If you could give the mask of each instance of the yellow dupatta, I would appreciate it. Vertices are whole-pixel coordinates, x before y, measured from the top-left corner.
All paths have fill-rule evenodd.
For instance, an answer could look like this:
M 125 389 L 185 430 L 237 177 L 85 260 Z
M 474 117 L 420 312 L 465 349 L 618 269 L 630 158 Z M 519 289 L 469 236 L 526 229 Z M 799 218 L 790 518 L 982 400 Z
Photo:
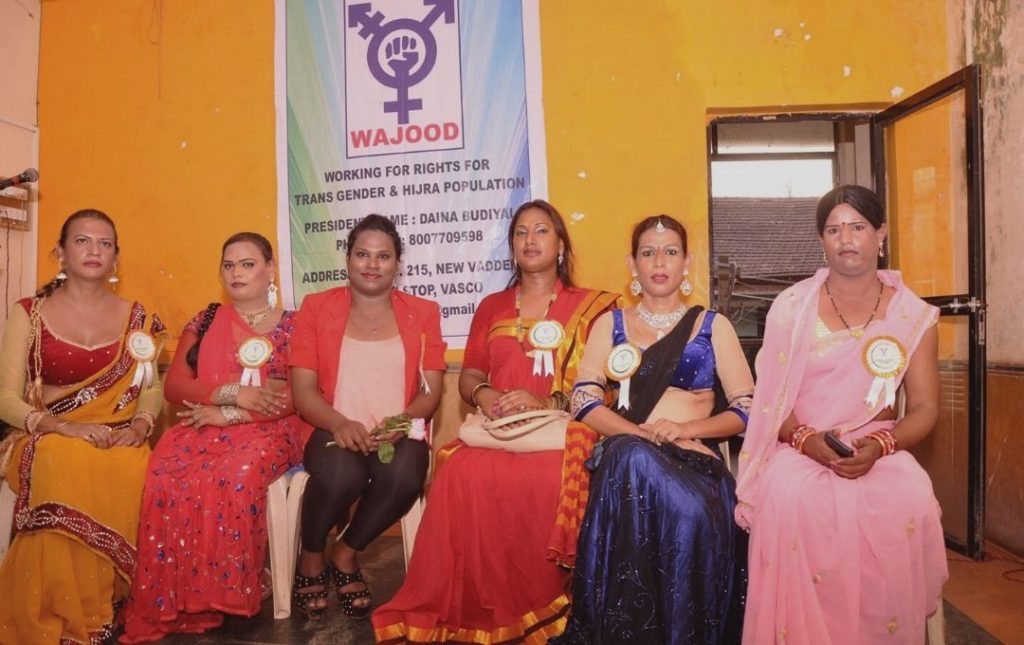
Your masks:
M 135 565 L 135 547 L 139 512 L 150 447 L 98 449 L 83 440 L 51 433 L 24 437 L 17 442 L 6 478 L 17 495 L 15 510 L 16 535 L 0 569 L 0 642 L 55 642 L 88 643 L 110 638 L 113 621 L 113 601 L 126 595 Z M 136 411 L 142 391 L 133 382 L 137 364 L 125 345 L 131 332 L 145 328 L 147 316 L 143 306 L 133 302 L 114 360 L 46 405 L 47 411 L 68 421 L 127 427 Z M 30 355 L 40 341 L 41 319 L 35 318 L 28 344 Z M 149 333 L 162 338 L 166 330 L 153 315 Z M 26 382 L 32 383 L 39 370 L 30 370 Z
M 52 434 L 26 436 L 15 447 L 6 477 L 16 494 L 15 527 L 17 532 L 55 531 L 73 538 L 109 558 L 123 578 L 130 578 L 135 566 L 135 543 L 139 506 L 149 451 L 147 443 L 135 448 L 122 447 L 101 450 L 81 439 Z M 147 317 L 145 310 L 139 303 L 133 303 L 115 357 L 110 364 L 70 388 L 55 400 L 45 404 L 46 411 L 68 422 L 105 424 L 116 430 L 130 425 L 141 390 L 133 383 L 137 362 L 128 350 L 127 339 L 131 332 L 144 329 Z M 158 338 L 158 347 L 167 332 L 154 316 L 150 329 Z

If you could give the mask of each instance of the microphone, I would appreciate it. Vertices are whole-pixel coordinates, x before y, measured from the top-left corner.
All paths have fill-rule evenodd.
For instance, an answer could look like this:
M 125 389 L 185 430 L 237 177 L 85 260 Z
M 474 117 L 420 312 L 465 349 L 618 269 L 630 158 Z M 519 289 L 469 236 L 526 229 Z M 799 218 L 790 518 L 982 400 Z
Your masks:
M 29 168 L 18 175 L 4 179 L 0 179 L 0 190 L 19 185 L 23 183 L 29 183 L 37 181 L 39 177 L 39 174 L 37 170 L 33 168 Z

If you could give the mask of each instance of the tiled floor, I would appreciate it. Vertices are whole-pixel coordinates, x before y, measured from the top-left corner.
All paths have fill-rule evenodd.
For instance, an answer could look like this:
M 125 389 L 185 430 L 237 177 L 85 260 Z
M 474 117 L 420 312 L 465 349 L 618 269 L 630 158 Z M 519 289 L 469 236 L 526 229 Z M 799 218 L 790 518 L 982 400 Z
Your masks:
M 950 553 L 951 578 L 944 592 L 947 645 L 1024 645 L 1024 582 L 1010 580 L 1003 576 L 1007 571 L 1024 570 L 1024 564 L 1010 560 L 994 559 L 976 563 Z M 348 619 L 338 610 L 336 601 L 332 599 L 331 610 L 321 623 L 311 622 L 297 614 L 286 620 L 274 621 L 272 615 L 272 601 L 268 600 L 259 615 L 251 619 L 228 618 L 223 627 L 200 636 L 174 636 L 161 642 L 166 645 L 207 645 L 216 643 L 258 645 L 310 644 L 364 645 L 374 642 L 369 620 Z M 385 535 L 372 545 L 362 559 L 363 568 L 378 604 L 390 598 L 401 584 L 404 573 L 401 537 Z M 1018 580 L 1024 581 L 1024 571 L 1016 575 Z
M 995 640 L 986 642 L 1002 642 L 1011 645 L 1024 645 L 1024 563 L 990 545 L 986 560 L 975 562 L 953 553 L 949 553 L 950 579 L 944 590 L 944 599 L 990 634 Z M 986 641 L 956 641 L 948 639 L 950 643 L 973 643 Z M 946 622 L 951 622 L 948 612 Z M 952 632 L 947 626 L 947 634 Z

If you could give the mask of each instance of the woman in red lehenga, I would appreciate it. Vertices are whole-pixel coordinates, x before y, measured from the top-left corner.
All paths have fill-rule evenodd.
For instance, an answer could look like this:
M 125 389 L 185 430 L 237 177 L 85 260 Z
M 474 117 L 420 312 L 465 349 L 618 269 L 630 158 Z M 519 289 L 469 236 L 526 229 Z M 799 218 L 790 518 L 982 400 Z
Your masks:
M 145 485 L 139 532 L 138 566 L 127 611 L 123 643 L 151 642 L 173 632 L 197 633 L 221 625 L 224 613 L 251 616 L 258 612 L 261 601 L 261 579 L 267 539 L 266 516 L 266 487 L 301 460 L 302 449 L 312 429 L 295 415 L 286 381 L 289 345 L 294 313 L 277 310 L 272 249 L 266 238 L 254 233 L 238 233 L 227 240 L 222 252 L 221 279 L 232 303 L 224 306 L 210 305 L 186 326 L 165 385 L 166 398 L 189 406 L 180 423 L 165 433 L 152 455 Z
M 393 598 L 372 615 L 377 641 L 384 643 L 541 643 L 563 631 L 569 604 L 564 592 L 567 572 L 547 557 L 547 547 L 556 522 L 563 463 L 562 450 L 522 453 L 470 447 L 458 440 L 441 452 L 442 464 L 432 484 L 404 585 Z M 569 237 L 562 218 L 551 204 L 538 200 L 520 206 L 511 220 L 508 242 L 518 267 L 510 288 L 484 298 L 475 314 L 466 347 L 459 387 L 462 397 L 492 419 L 534 409 L 569 408 L 565 391 L 570 390 L 591 321 L 614 305 L 617 295 L 572 286 L 573 257 Z M 525 336 L 534 323 L 541 320 L 558 321 L 565 330 L 565 340 L 554 352 L 555 375 L 534 374 L 534 349 Z

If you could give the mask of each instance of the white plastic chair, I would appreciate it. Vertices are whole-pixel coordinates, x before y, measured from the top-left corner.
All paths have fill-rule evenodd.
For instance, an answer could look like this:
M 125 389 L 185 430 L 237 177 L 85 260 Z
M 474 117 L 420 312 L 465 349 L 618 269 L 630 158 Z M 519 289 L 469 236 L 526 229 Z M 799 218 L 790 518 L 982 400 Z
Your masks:
M 945 645 L 946 641 L 945 636 L 944 605 L 943 599 L 940 596 L 936 611 L 926 619 L 926 625 L 927 641 L 928 645 Z
M 275 620 L 290 617 L 292 585 L 299 545 L 301 501 L 309 476 L 300 466 L 290 470 L 276 480 L 268 487 L 267 508 L 268 535 Z
M 292 586 L 301 537 L 301 517 L 302 498 L 309 476 L 299 465 L 276 480 L 268 488 L 267 509 L 268 535 L 275 620 L 290 617 Z M 411 508 L 401 520 L 404 552 L 406 567 L 411 556 L 417 530 L 425 508 L 425 493 L 421 493 Z M 431 451 L 431 464 L 428 469 L 427 482 L 433 466 L 433 455 Z
M 426 501 L 425 490 L 417 498 L 408 512 L 400 520 L 406 569 L 408 571 L 408 565 L 411 558 L 417 532 L 425 509 Z
M 7 551 L 11 540 L 13 528 L 14 511 L 16 496 L 5 480 L 0 480 L 0 562 L 2 562 Z

